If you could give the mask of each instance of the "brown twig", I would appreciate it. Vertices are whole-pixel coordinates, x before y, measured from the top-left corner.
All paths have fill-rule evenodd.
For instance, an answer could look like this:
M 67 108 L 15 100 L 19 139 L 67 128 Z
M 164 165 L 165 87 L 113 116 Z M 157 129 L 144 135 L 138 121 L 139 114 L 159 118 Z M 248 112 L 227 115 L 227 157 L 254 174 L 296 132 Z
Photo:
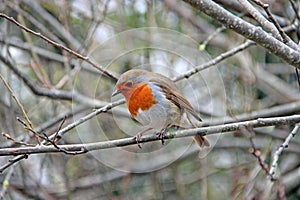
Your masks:
M 69 155 L 75 155 L 80 154 L 88 152 L 83 148 L 81 150 L 77 151 L 70 151 L 60 148 L 56 143 L 60 138 L 59 139 L 58 134 L 61 129 L 63 124 L 64 124 L 66 117 L 62 120 L 62 121 L 52 140 L 44 133 L 40 134 L 41 133 L 38 133 L 30 127 L 23 121 L 19 118 L 17 118 L 18 121 L 23 124 L 24 128 L 29 131 L 33 133 L 35 136 L 40 138 L 44 140 L 44 142 L 47 142 L 51 144 L 60 152 L 62 152 Z
M 44 140 L 42 143 L 42 144 L 46 144 L 48 142 L 54 139 L 60 139 L 65 133 L 82 123 L 101 113 L 105 113 L 106 112 L 112 108 L 124 103 L 124 99 L 120 101 L 114 102 L 100 108 L 94 111 L 86 116 L 81 118 L 78 120 L 55 133 L 49 136 L 47 137 L 49 138 L 44 138 Z M 28 155 L 19 155 L 9 161 L 11 162 L 6 163 L 4 166 L 0 167 L 0 173 L 4 170 L 21 160 L 25 158 L 26 160 L 28 157 Z M 85 151 L 81 148 L 79 149 L 75 150 L 77 151 Z M 20 123 L 24 122 L 21 120 L 22 122 Z
M 249 152 L 256 158 L 262 170 L 269 176 L 271 181 L 273 181 L 275 180 L 272 174 L 270 174 L 268 170 L 268 166 L 263 160 L 261 157 L 261 151 L 257 149 L 253 139 L 254 137 L 253 131 L 253 127 L 249 126 L 244 126 L 246 127 L 241 127 L 240 131 L 241 130 L 246 136 L 248 136 L 250 143 L 251 147 L 249 148 Z M 231 109 L 229 109 L 229 113 L 230 112 L 232 117 L 237 120 L 237 117 L 233 114 Z
M 0 167 L 0 174 L 4 172 L 3 171 L 11 166 L 16 163 L 20 161 L 20 160 L 27 159 L 28 157 L 28 155 L 27 154 L 23 154 L 21 155 L 16 157 L 12 159 L 9 159 L 9 161 L 7 163 Z
M 14 93 L 12 89 L 8 83 L 6 81 L 2 75 L 0 73 L 0 78 L 3 82 L 6 87 L 9 91 L 12 97 L 15 101 L 20 109 L 24 117 L 28 123 L 31 128 L 33 127 L 33 126 L 26 112 L 24 107 L 18 99 Z
M 61 44 L 57 43 L 45 36 L 40 33 L 34 31 L 30 29 L 16 21 L 13 17 L 10 17 L 4 14 L 5 13 L 0 13 L 0 17 L 4 18 L 8 20 L 16 25 L 27 32 L 28 32 L 44 40 L 50 44 L 51 44 L 73 55 L 78 58 L 83 60 L 90 64 L 95 68 L 102 72 L 105 75 L 115 81 L 119 80 L 118 79 L 118 78 L 106 70 L 99 66 L 95 63 L 88 58 L 90 57 L 84 56 L 66 47 Z
M 88 151 L 84 148 L 83 148 L 79 151 L 69 151 L 59 147 L 56 143 L 57 138 L 58 140 L 61 138 L 58 138 L 58 134 L 62 127 L 62 126 L 64 123 L 66 119 L 66 116 L 62 121 L 52 140 L 50 140 L 48 136 L 45 134 L 43 134 L 45 139 L 45 141 L 49 142 L 51 144 L 59 151 L 69 155 L 76 155 L 85 153 Z
M 280 25 L 274 17 L 269 8 L 269 4 L 261 2 L 262 1 L 256 0 L 251 0 L 259 6 L 263 8 L 267 14 L 267 15 L 269 19 L 275 26 L 282 38 L 284 43 L 288 43 L 289 39 L 289 38 L 281 27 Z
M 260 11 L 253 6 L 248 0 L 238 0 L 241 5 L 248 11 L 250 15 L 268 31 L 277 39 L 281 41 L 282 39 L 278 31 L 275 27 L 274 24 L 270 23 L 260 12 Z M 262 3 L 257 0 L 253 1 L 257 4 L 261 3 L 263 5 Z
M 112 108 L 122 104 L 125 102 L 122 98 L 120 101 L 113 102 L 101 108 L 97 109 L 94 111 L 83 117 L 79 119 L 73 123 L 68 125 L 64 128 L 60 130 L 56 133 L 49 136 L 49 139 L 53 139 L 54 138 L 59 139 L 57 138 L 62 138 L 64 134 L 68 132 L 70 130 L 90 119 L 100 114 L 100 113 L 104 113 L 111 109 Z
M 40 144 L 39 138 L 41 138 L 40 134 L 33 130 L 35 129 L 31 128 L 33 127 L 29 125 L 28 124 L 18 117 L 16 118 L 18 122 L 20 122 L 23 126 L 23 127 L 25 130 L 30 132 L 34 134 L 34 135 L 37 139 L 38 143 Z
M 299 69 L 297 68 L 295 68 L 295 71 L 298 84 L 298 89 L 300 92 L 300 82 L 299 73 Z
M 249 148 L 249 152 L 256 158 L 262 170 L 269 176 L 271 181 L 276 181 L 276 180 L 273 176 L 273 174 L 269 173 L 268 166 L 263 160 L 261 156 L 261 151 L 258 149 L 257 149 L 255 144 L 253 140 L 253 132 L 249 130 L 250 129 L 245 127 L 243 130 L 244 132 L 248 133 L 249 137 L 250 145 L 251 143 L 251 148 Z
M 9 134 L 4 132 L 2 132 L 2 136 L 6 138 L 8 140 L 10 140 L 14 143 L 19 145 L 30 146 L 37 146 L 34 144 L 30 144 L 20 141 L 18 141 Z

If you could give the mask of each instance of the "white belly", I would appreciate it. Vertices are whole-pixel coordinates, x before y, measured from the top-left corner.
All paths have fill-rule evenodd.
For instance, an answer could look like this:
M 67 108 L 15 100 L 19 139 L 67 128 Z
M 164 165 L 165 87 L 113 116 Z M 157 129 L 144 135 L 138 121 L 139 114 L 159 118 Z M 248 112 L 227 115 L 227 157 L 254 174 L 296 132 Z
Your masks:
M 148 110 L 143 111 L 141 110 L 140 109 L 136 118 L 142 125 L 148 128 L 151 128 L 157 131 L 159 131 L 168 126 L 170 122 L 168 119 L 168 117 L 167 110 L 161 106 L 157 104 L 158 105 L 153 106 Z
M 166 98 L 163 92 L 161 92 L 157 87 L 159 86 L 153 85 L 151 83 L 150 87 L 156 92 L 154 92 L 156 97 L 155 99 L 158 103 L 151 107 L 150 109 L 146 110 L 138 110 L 138 115 L 134 118 L 138 121 L 144 126 L 148 128 L 151 128 L 157 131 L 161 131 L 162 129 L 166 128 L 171 125 L 177 125 L 179 124 L 181 115 L 180 110 L 176 105 L 170 102 Z

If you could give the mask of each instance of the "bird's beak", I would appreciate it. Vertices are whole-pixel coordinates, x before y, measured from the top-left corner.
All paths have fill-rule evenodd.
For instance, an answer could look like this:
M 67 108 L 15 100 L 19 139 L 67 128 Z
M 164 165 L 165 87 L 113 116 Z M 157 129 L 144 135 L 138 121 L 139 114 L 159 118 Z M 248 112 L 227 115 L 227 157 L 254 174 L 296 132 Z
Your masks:
M 115 90 L 112 94 L 112 96 L 115 96 L 122 92 L 121 88 L 120 90 Z

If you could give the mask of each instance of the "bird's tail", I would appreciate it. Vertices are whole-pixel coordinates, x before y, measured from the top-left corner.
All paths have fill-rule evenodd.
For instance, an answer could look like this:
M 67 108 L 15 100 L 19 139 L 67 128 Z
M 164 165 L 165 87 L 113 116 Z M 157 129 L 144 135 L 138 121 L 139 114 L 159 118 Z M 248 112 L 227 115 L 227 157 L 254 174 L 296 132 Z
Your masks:
M 194 141 L 197 143 L 200 148 L 206 147 L 210 147 L 210 145 L 209 141 L 205 138 L 206 137 L 199 134 L 198 134 L 194 136 L 193 137 Z M 193 123 L 188 114 L 187 113 L 187 118 L 191 125 L 195 128 L 197 128 L 197 126 Z M 197 120 L 201 122 L 202 121 L 200 117 L 199 118 L 196 114 L 194 115 L 193 113 L 193 115 Z
M 205 138 L 206 137 L 199 134 L 198 134 L 194 136 L 193 137 L 193 138 L 195 141 L 199 146 L 199 147 L 203 148 L 204 147 L 210 147 L 210 145 L 209 141 Z

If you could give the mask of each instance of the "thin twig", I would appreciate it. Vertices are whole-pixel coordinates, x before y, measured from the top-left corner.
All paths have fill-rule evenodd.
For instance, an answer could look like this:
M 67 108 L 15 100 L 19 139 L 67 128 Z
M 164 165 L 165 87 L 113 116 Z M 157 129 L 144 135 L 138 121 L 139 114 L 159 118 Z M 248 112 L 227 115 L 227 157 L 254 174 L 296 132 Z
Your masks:
M 202 42 L 201 43 L 199 46 L 199 50 L 201 51 L 205 50 L 206 47 L 209 42 L 216 36 L 221 32 L 227 28 L 223 26 L 218 28 L 214 31 L 214 32 L 207 37 L 207 39 Z
M 246 42 L 228 51 L 223 53 L 206 63 L 199 65 L 188 71 L 180 75 L 173 78 L 172 80 L 174 81 L 178 81 L 185 78 L 188 78 L 193 75 L 201 71 L 213 66 L 230 57 L 242 51 L 255 44 L 253 41 L 246 41 Z M 291 27 L 286 27 L 281 30 L 285 31 L 289 31 Z M 298 69 L 297 67 L 296 69 Z
M 295 71 L 298 84 L 298 89 L 300 92 L 300 83 L 299 70 L 298 68 L 295 68 Z
M 0 78 L 3 82 L 6 87 L 9 91 L 12 97 L 15 101 L 20 109 L 24 117 L 28 123 L 31 128 L 33 128 L 33 126 L 26 112 L 24 107 L 18 99 L 14 93 L 12 89 L 8 83 L 6 81 L 2 75 L 3 74 L 0 74 Z
M 251 145 L 251 148 L 249 148 L 249 152 L 256 158 L 262 170 L 269 176 L 271 181 L 275 181 L 276 180 L 273 176 L 273 174 L 270 174 L 268 168 L 268 164 L 266 164 L 263 160 L 261 156 L 261 151 L 258 149 L 257 149 L 255 144 L 253 140 L 253 131 L 251 131 L 247 128 L 244 128 L 243 131 L 247 132 L 249 136 L 249 140 Z
M 23 127 L 25 130 L 30 132 L 34 134 L 34 135 L 37 139 L 38 143 L 40 144 L 39 138 L 45 139 L 43 138 L 42 137 L 42 136 L 33 129 L 32 126 L 28 125 L 28 124 L 18 117 L 16 118 L 18 122 L 20 122 L 23 126 Z
M 275 175 L 276 170 L 278 165 L 278 163 L 280 156 L 284 150 L 284 149 L 288 148 L 288 146 L 293 137 L 294 138 L 300 127 L 300 123 L 297 123 L 294 128 L 290 133 L 288 136 L 285 140 L 283 144 L 278 148 L 274 154 L 273 159 L 273 161 L 268 174 Z
M 39 96 L 44 96 L 55 99 L 68 100 L 74 101 L 84 105 L 87 105 L 95 107 L 95 106 L 99 107 L 105 105 L 105 103 L 103 103 L 98 100 L 87 97 L 79 93 L 75 90 L 71 91 L 62 90 L 58 90 L 54 88 L 49 89 L 42 87 L 40 87 L 36 84 L 24 73 L 16 67 L 14 65 L 9 59 L 0 54 L 0 60 L 12 70 L 17 76 L 21 78 L 24 82 L 30 89 L 33 93 Z
M 55 133 L 51 135 L 47 137 L 49 138 L 44 138 L 44 141 L 42 141 L 42 144 L 47 144 L 48 141 L 46 140 L 52 140 L 55 138 L 56 140 L 62 138 L 63 135 L 70 130 L 82 123 L 101 113 L 105 113 L 106 112 L 112 108 L 124 103 L 124 99 L 119 101 L 108 104 L 105 106 L 94 111 L 86 116 L 81 118 L 73 123 L 60 130 L 56 133 Z M 21 160 L 25 158 L 26 160 L 28 157 L 28 155 L 19 155 L 10 160 L 10 162 L 6 163 L 4 166 L 0 167 L 0 173 L 9 167 Z M 77 149 L 77 151 L 84 151 L 84 149 L 80 149 Z
M 277 39 L 282 39 L 283 43 L 287 44 L 289 46 L 294 49 L 299 51 L 300 50 L 298 45 L 293 41 L 292 40 L 284 31 L 280 25 L 271 12 L 269 8 L 269 4 L 261 2 L 260 0 L 251 0 L 259 6 L 263 8 L 267 14 L 267 15 L 269 19 L 274 25 L 281 37 Z
M 196 66 L 196 67 L 178 76 L 177 76 L 172 79 L 173 81 L 177 81 L 186 78 L 188 78 L 193 75 L 214 65 L 215 65 L 224 60 L 249 47 L 255 44 L 253 41 L 246 41 L 246 42 L 226 52 L 221 54 L 208 62 L 204 64 Z
M 104 113 L 111 109 L 111 108 L 115 107 L 124 103 L 125 102 L 122 98 L 122 100 L 118 101 L 108 104 L 105 106 L 101 108 L 97 109 L 89 114 L 85 116 L 70 124 L 64 128 L 60 130 L 56 133 L 52 134 L 49 138 L 51 140 L 55 138 L 57 139 L 61 139 L 65 133 L 88 120 L 100 114 L 100 113 Z M 45 144 L 43 141 L 42 144 Z
M 81 151 L 71 151 L 65 150 L 60 148 L 56 143 L 60 138 L 59 136 L 58 138 L 58 134 L 62 127 L 63 123 L 64 123 L 66 118 L 63 119 L 58 129 L 54 135 L 53 139 L 51 140 L 45 133 L 41 133 L 43 134 L 37 132 L 30 127 L 23 121 L 19 118 L 17 118 L 18 121 L 22 123 L 25 129 L 33 133 L 35 136 L 44 140 L 43 142 L 46 142 L 51 144 L 60 152 L 62 152 L 69 155 L 75 155 L 79 154 L 86 153 L 85 149 L 79 150 Z
M 261 2 L 262 1 L 256 0 L 251 0 L 259 6 L 263 8 L 267 14 L 268 17 L 271 22 L 273 23 L 280 34 L 282 38 L 284 43 L 288 43 L 289 42 L 289 38 L 283 30 L 280 25 L 274 17 L 269 8 L 269 4 Z
M 290 47 L 272 36 L 267 32 L 260 27 L 249 23 L 223 8 L 213 1 L 203 0 L 183 0 L 188 3 L 195 8 L 203 12 L 228 28 L 234 31 L 255 42 L 259 45 L 263 47 L 271 52 L 275 55 L 283 59 L 288 63 L 295 67 L 300 68 L 300 52 L 295 50 L 295 49 Z
M 282 39 L 278 31 L 275 27 L 274 24 L 270 23 L 253 5 L 249 2 L 246 0 L 238 0 L 241 5 L 248 11 L 250 15 L 271 33 L 272 33 L 273 36 L 279 40 L 283 40 Z M 257 2 L 256 0 L 255 2 Z
M 60 41 L 60 38 L 56 36 L 53 32 L 49 31 L 49 27 L 45 27 L 47 26 L 39 21 L 40 19 L 32 16 L 33 13 L 30 13 L 25 6 L 20 7 L 21 5 L 11 1 L 5 1 L 6 6 L 9 7 L 14 10 L 19 14 L 23 16 L 32 24 L 40 30 L 50 38 L 53 40 L 57 41 L 61 43 L 63 43 L 61 39 Z M 24 8 L 25 9 L 27 10 L 25 12 Z
M 294 12 L 297 19 L 300 20 L 300 17 L 298 12 L 297 7 L 294 1 L 293 0 L 289 0 L 290 3 Z
M 23 159 L 27 159 L 28 157 L 28 155 L 27 154 L 23 154 L 18 156 L 17 156 L 12 159 L 10 159 L 7 163 L 0 167 L 0 174 L 4 172 L 3 171 L 10 167 L 14 164 L 18 162 Z
M 245 134 L 249 139 L 251 146 L 249 149 L 249 151 L 257 160 L 262 170 L 269 176 L 272 181 L 274 180 L 274 178 L 272 174 L 270 174 L 269 175 L 268 166 L 263 160 L 261 157 L 261 151 L 257 149 L 253 138 L 254 138 L 253 127 L 249 126 L 247 127 L 241 127 L 241 132 L 245 133 Z M 238 121 L 237 117 L 232 114 L 232 117 Z M 230 111 L 231 113 L 231 110 Z
M 65 116 L 60 124 L 60 125 L 57 131 L 54 136 L 53 140 L 51 141 L 55 142 L 56 140 L 57 138 L 58 140 L 58 134 L 61 129 L 63 124 L 65 123 L 66 117 L 67 116 Z
M 16 25 L 27 32 L 28 32 L 44 40 L 50 44 L 51 44 L 73 55 L 78 58 L 83 60 L 90 64 L 94 67 L 100 71 L 105 75 L 115 81 L 119 80 L 118 79 L 118 78 L 111 73 L 99 66 L 95 63 L 88 58 L 90 57 L 84 56 L 66 47 L 61 44 L 57 43 L 45 36 L 40 33 L 34 31 L 26 27 L 18 22 L 12 17 L 10 17 L 4 14 L 5 13 L 0 13 L 0 17 L 4 18 L 8 20 Z
M 2 136 L 6 138 L 8 140 L 10 140 L 15 144 L 27 146 L 37 146 L 34 144 L 29 144 L 25 142 L 19 141 L 18 141 L 9 134 L 4 132 L 2 132 Z

